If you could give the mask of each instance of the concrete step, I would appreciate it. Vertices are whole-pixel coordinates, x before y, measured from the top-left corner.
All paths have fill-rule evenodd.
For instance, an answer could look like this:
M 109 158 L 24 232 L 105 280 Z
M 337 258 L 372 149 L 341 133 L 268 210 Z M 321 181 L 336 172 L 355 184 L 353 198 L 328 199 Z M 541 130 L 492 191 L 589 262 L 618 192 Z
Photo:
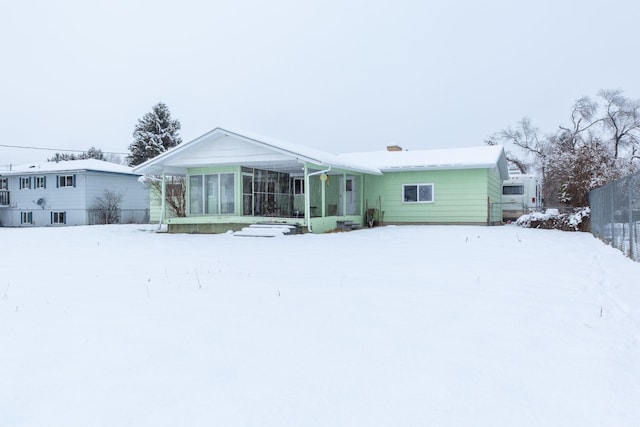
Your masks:
M 276 237 L 291 234 L 296 234 L 297 228 L 295 225 L 285 224 L 252 224 L 247 227 L 245 227 L 241 230 L 234 233 L 234 236 L 245 237 Z

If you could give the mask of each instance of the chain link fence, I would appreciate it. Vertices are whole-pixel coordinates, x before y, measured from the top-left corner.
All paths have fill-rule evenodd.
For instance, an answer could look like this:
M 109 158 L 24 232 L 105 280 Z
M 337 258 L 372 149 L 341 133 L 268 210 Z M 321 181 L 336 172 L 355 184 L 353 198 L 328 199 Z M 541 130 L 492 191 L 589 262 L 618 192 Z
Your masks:
M 640 245 L 639 241 L 640 227 L 640 173 L 636 173 L 627 177 L 618 180 L 590 192 L 589 196 L 591 212 L 591 231 L 594 236 L 620 250 L 635 261 L 640 262 Z

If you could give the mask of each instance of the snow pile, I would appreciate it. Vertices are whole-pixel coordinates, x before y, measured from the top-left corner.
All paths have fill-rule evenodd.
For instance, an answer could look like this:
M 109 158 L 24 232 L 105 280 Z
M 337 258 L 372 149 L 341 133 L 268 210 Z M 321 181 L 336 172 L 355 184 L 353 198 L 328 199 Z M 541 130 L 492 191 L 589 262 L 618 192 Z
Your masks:
M 294 235 L 273 239 L 210 235 L 180 235 L 156 233 L 157 226 L 128 225 L 55 228 L 0 229 L 0 237 L 5 247 L 0 292 L 0 426 L 105 426 L 420 426 L 594 426 L 636 427 L 640 418 L 640 266 L 588 234 L 511 227 L 389 226 L 344 233 Z
M 530 214 L 526 214 L 517 219 L 516 224 L 522 227 L 527 228 L 559 229 L 566 231 L 589 231 L 590 207 L 585 207 L 576 209 L 571 213 L 559 213 L 558 209 L 547 209 L 544 213 L 540 212 L 534 212 Z

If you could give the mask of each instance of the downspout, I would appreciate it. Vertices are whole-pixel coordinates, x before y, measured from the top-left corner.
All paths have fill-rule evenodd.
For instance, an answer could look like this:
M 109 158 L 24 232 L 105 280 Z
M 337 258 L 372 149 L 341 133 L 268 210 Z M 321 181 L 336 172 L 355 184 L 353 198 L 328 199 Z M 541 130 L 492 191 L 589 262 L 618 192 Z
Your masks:
M 307 221 L 307 227 L 309 232 L 312 233 L 311 221 L 310 212 L 310 194 L 309 177 L 311 176 L 320 175 L 324 173 L 331 171 L 331 166 L 328 167 L 328 169 L 311 173 L 306 173 L 307 168 L 305 164 L 305 217 Z
M 164 170 L 162 174 L 161 195 L 161 208 L 159 224 L 158 230 L 160 230 L 162 226 L 162 223 L 164 218 L 166 206 L 166 176 Z

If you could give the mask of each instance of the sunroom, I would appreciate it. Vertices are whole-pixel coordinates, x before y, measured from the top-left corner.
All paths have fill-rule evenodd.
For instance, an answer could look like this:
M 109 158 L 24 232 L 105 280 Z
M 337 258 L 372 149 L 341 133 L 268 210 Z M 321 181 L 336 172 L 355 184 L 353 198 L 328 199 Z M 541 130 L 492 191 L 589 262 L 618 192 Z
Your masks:
M 305 231 L 320 233 L 335 229 L 339 223 L 350 222 L 363 224 L 365 204 L 363 187 L 363 174 L 381 174 L 377 169 L 363 166 L 346 165 L 336 156 L 296 145 L 218 128 L 190 142 L 182 144 L 134 168 L 136 172 L 162 177 L 162 191 L 166 190 L 167 176 L 183 176 L 186 183 L 186 217 L 167 217 L 164 196 L 159 197 L 160 221 L 167 224 L 169 232 L 191 232 L 214 233 L 238 230 L 249 224 L 260 223 L 281 223 L 296 226 Z

